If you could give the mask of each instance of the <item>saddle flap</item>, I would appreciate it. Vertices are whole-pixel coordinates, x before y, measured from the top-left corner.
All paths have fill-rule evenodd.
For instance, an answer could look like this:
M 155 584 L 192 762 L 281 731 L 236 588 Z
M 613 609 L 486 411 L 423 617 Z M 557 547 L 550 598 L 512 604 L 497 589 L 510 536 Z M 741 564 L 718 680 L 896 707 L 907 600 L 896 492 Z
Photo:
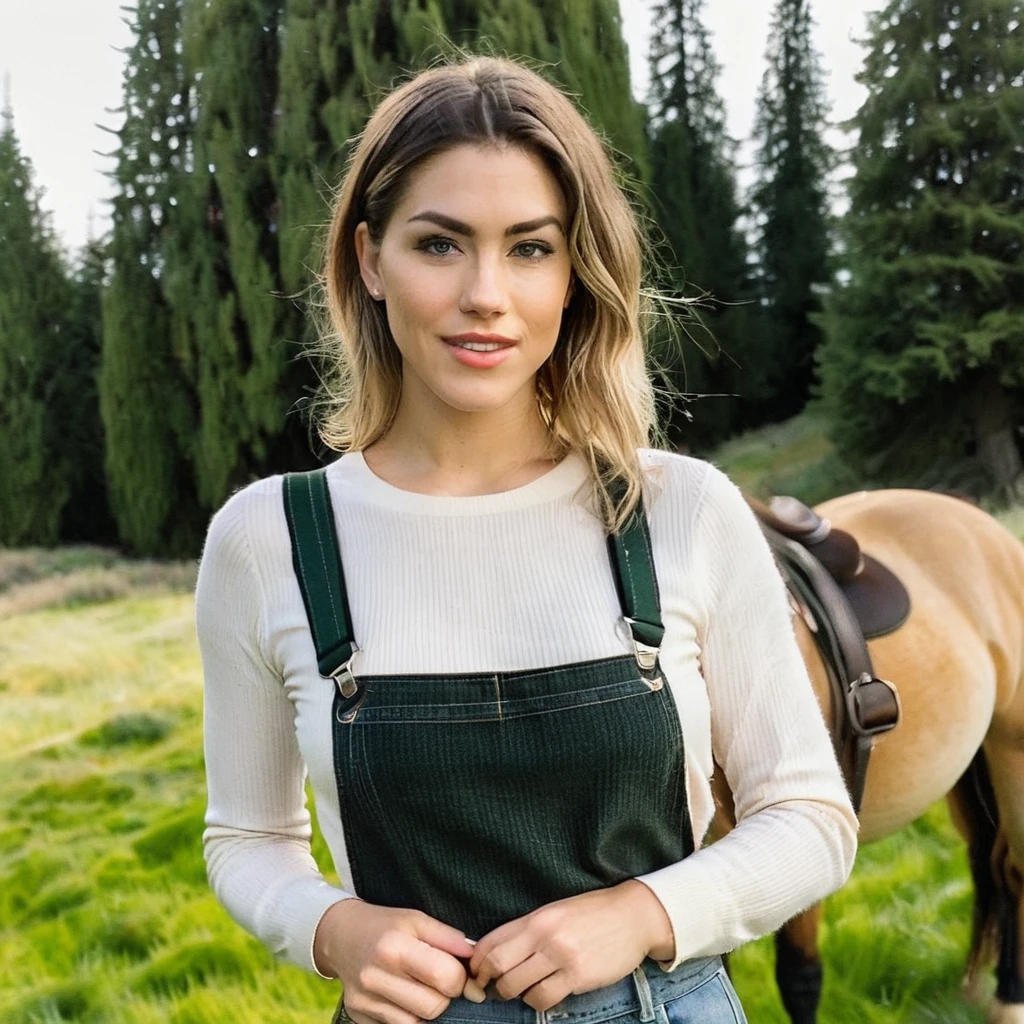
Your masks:
M 910 597 L 906 588 L 897 576 L 882 563 L 868 555 L 862 555 L 862 569 L 853 577 L 838 582 L 863 631 L 866 639 L 873 639 L 890 634 L 902 626 L 909 616 L 911 609 Z

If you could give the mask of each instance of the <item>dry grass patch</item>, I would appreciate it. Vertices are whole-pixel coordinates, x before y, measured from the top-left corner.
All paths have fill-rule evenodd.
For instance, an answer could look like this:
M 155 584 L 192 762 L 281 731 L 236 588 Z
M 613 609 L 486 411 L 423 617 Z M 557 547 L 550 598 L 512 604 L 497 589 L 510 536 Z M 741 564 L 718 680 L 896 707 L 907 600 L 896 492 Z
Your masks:
M 128 561 L 116 551 L 97 547 L 79 546 L 54 549 L 0 550 L 0 621 L 50 608 L 65 608 L 104 602 L 132 596 L 190 592 L 194 589 L 197 565 L 193 562 Z

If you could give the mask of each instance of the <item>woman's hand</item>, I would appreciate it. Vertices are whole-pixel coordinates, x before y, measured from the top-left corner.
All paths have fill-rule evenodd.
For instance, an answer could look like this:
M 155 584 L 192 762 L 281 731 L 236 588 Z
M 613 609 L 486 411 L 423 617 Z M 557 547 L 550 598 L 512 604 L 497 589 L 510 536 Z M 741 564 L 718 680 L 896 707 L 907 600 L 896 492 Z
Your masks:
M 630 974 L 648 954 L 656 959 L 671 959 L 674 954 L 674 940 L 670 922 L 660 902 L 644 884 L 635 880 L 552 903 L 497 928 L 478 941 L 468 967 L 481 988 L 494 980 L 499 995 L 507 1000 L 519 996 L 535 1010 L 548 1010 L 570 994 L 581 994 L 618 981 Z
M 358 1024 L 369 1024 L 374 1021 L 386 1024 L 414 1024 L 440 1016 L 452 998 L 461 994 L 468 976 L 462 961 L 471 957 L 474 948 L 461 932 L 418 911 L 377 906 L 350 898 L 332 906 L 321 919 L 314 940 L 314 959 L 320 972 L 340 978 L 344 986 L 345 1012 Z

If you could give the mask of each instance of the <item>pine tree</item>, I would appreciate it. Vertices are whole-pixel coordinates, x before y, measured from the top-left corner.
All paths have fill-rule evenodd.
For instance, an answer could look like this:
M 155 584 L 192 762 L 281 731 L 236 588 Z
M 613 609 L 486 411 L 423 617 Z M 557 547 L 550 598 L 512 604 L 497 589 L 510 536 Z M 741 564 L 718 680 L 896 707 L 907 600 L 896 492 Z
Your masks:
M 824 137 L 829 109 L 820 57 L 813 47 L 809 0 L 777 0 L 767 51 L 767 67 L 758 98 L 754 135 L 757 146 L 757 181 L 749 197 L 755 220 L 759 299 L 765 315 L 762 341 L 772 360 L 770 419 L 784 419 L 797 413 L 808 399 L 814 374 L 814 354 L 821 341 L 821 329 L 809 318 L 820 307 L 814 287 L 828 282 L 830 246 L 830 217 L 827 179 L 835 161 Z
M 751 300 L 746 245 L 737 226 L 739 211 L 733 167 L 736 145 L 727 135 L 725 108 L 716 86 L 719 69 L 703 19 L 704 0 L 659 0 L 651 14 L 656 27 L 650 50 L 651 88 L 649 103 L 650 122 L 651 186 L 657 219 L 670 247 L 675 270 L 667 284 L 681 293 L 709 293 L 712 302 L 705 316 L 710 333 L 697 326 L 691 334 L 706 353 L 683 353 L 684 367 L 675 366 L 671 382 L 677 390 L 708 394 L 736 392 L 748 400 L 761 395 L 750 309 L 738 304 Z M 707 444 L 722 437 L 749 415 L 749 410 L 723 398 L 706 399 L 696 405 L 693 426 L 678 418 L 669 423 L 670 436 L 678 443 Z
M 827 339 L 821 358 L 823 389 L 834 419 L 834 434 L 841 451 L 882 480 L 964 486 L 980 482 L 981 472 L 1004 493 L 1021 493 L 1024 476 L 1017 436 L 1024 404 L 1024 87 L 1024 4 L 1019 0 L 894 0 L 870 22 L 870 54 L 860 80 L 870 92 L 854 123 L 860 138 L 855 148 L 850 211 L 843 225 L 849 281 L 827 302 Z
M 113 271 L 103 298 L 103 343 L 99 380 L 100 405 L 106 440 L 106 464 L 112 509 L 122 542 L 144 554 L 183 554 L 198 551 L 203 525 L 193 483 L 192 454 L 196 414 L 194 394 L 195 355 L 187 336 L 175 332 L 173 311 L 164 289 L 172 286 L 176 267 L 168 265 L 165 244 L 177 229 L 175 215 L 184 176 L 194 161 L 189 132 L 191 95 L 182 61 L 179 0 L 139 0 L 132 25 L 136 40 L 129 51 L 125 74 L 124 123 L 119 132 L 115 179 L 120 189 L 113 202 L 113 226 L 109 252 Z
M 0 545 L 53 544 L 58 540 L 61 513 L 68 496 L 67 463 L 59 442 L 66 425 L 53 397 L 63 372 L 62 357 L 68 346 L 63 313 L 70 293 L 60 250 L 40 203 L 41 194 L 34 184 L 31 164 L 20 152 L 9 104 L 5 103 L 0 130 L 0 275 L 0 439 Z

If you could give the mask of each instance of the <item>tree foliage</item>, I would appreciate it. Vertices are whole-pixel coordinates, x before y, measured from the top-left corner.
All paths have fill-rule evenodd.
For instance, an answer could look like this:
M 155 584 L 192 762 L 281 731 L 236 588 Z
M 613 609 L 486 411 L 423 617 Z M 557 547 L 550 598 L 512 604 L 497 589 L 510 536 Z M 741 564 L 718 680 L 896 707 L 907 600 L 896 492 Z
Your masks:
M 809 317 L 820 307 L 814 287 L 828 282 L 831 229 L 827 181 L 835 160 L 824 138 L 829 111 L 820 57 L 813 47 L 809 0 L 777 0 L 767 51 L 767 67 L 758 96 L 754 133 L 757 179 L 749 198 L 754 218 L 758 295 L 763 316 L 761 342 L 768 356 L 770 419 L 784 419 L 797 413 L 807 401 L 814 373 L 814 354 L 821 341 L 821 330 Z
M 647 169 L 642 111 L 629 93 L 626 54 L 615 0 L 491 0 L 487 3 L 351 0 L 138 0 L 125 82 L 124 126 L 120 129 L 111 256 L 113 270 L 104 301 L 104 349 L 101 390 L 108 443 L 107 467 L 120 534 L 137 551 L 166 553 L 197 549 L 205 518 L 236 487 L 259 475 L 316 464 L 306 423 L 291 411 L 316 382 L 312 366 L 300 355 L 311 334 L 308 306 L 333 189 L 340 179 L 349 148 L 375 102 L 403 75 L 453 47 L 532 56 L 566 87 L 580 94 L 596 125 L 605 131 L 637 174 Z
M 1024 388 L 1024 5 L 1018 0 L 893 0 L 871 21 L 869 58 L 860 79 L 870 93 L 853 123 L 859 134 L 850 189 L 851 207 L 843 226 L 849 281 L 829 299 L 826 319 L 828 338 L 821 357 L 823 389 L 835 422 L 835 438 L 842 451 L 881 479 L 926 483 L 979 484 L 982 474 L 1004 490 L 1021 490 L 1022 467 L 1018 444 Z
M 121 540 L 136 551 L 149 554 L 179 554 L 196 549 L 201 530 L 192 471 L 196 414 L 194 394 L 195 357 L 187 336 L 176 326 L 172 301 L 176 268 L 169 267 L 165 244 L 174 237 L 181 184 L 195 163 L 191 138 L 192 96 L 181 58 L 180 0 L 138 0 L 132 25 L 136 39 L 128 54 L 125 76 L 124 123 L 118 134 L 112 237 L 108 248 L 113 271 L 103 298 L 103 343 L 99 381 L 100 404 L 106 437 L 106 464 L 113 512 Z
M 0 438 L 0 545 L 51 544 L 57 541 L 62 509 L 68 497 L 67 457 L 62 446 L 64 432 L 81 426 L 72 419 L 65 419 L 58 400 L 65 373 L 64 357 L 69 347 L 66 312 L 71 291 L 56 238 L 40 206 L 41 193 L 33 182 L 31 163 L 22 154 L 14 131 L 12 111 L 6 107 L 0 125 L 0 265 Z
M 716 86 L 719 69 L 702 16 L 705 0 L 659 0 L 651 13 L 655 27 L 650 50 L 651 90 L 649 99 L 651 186 L 656 217 L 671 251 L 667 285 L 680 293 L 710 293 L 712 301 L 705 315 L 709 332 L 698 326 L 691 331 L 697 350 L 674 352 L 669 331 L 659 357 L 667 359 L 671 385 L 677 390 L 705 394 L 737 392 L 747 398 L 760 393 L 749 309 L 736 305 L 751 300 L 746 244 L 737 226 L 739 211 L 733 167 L 736 145 L 727 135 L 724 105 Z M 695 405 L 692 427 L 677 415 L 668 424 L 670 437 L 678 443 L 705 444 L 721 437 L 744 418 L 744 408 L 729 400 L 708 398 Z

